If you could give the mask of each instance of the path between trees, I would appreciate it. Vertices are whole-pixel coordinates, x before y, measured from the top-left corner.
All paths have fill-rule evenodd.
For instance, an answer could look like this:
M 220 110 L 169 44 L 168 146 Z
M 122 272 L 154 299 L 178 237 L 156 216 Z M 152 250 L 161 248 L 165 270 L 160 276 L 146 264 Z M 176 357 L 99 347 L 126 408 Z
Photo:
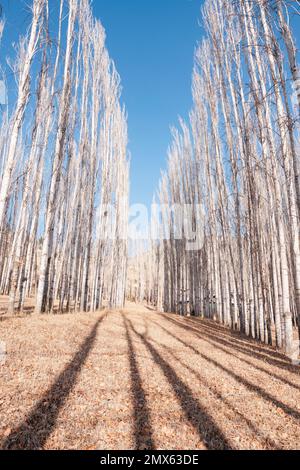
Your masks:
M 212 322 L 157 313 L 145 307 L 130 304 L 124 311 L 92 314 L 45 316 L 30 318 L 3 319 L 0 323 L 0 341 L 5 344 L 7 352 L 4 364 L 0 365 L 0 448 L 45 449 L 277 449 L 300 448 L 300 386 L 299 367 L 290 365 L 283 355 L 270 348 L 242 337 Z

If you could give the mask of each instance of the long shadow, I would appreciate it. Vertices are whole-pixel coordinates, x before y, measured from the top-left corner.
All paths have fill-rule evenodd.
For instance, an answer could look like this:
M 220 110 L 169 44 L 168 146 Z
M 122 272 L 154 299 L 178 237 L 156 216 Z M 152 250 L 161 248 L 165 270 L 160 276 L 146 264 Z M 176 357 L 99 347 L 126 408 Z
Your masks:
M 149 410 L 147 405 L 147 401 L 137 363 L 136 356 L 128 325 L 128 321 L 123 316 L 123 320 L 125 325 L 129 356 L 133 402 L 134 418 L 134 434 L 136 450 L 154 450 L 155 448 Z
M 196 325 L 200 328 L 208 328 L 216 334 L 220 334 L 225 337 L 231 340 L 247 347 L 251 348 L 251 352 L 254 348 L 258 352 L 264 353 L 275 358 L 279 358 L 286 362 L 286 356 L 278 350 L 272 349 L 272 347 L 263 343 L 259 343 L 259 340 L 250 337 L 240 331 L 235 330 L 231 329 L 212 320 L 205 318 L 183 317 L 179 317 L 184 319 L 182 321 L 187 321 Z M 167 314 L 179 318 L 178 314 L 169 314 Z
M 145 308 L 150 311 L 155 312 L 156 312 L 158 311 L 154 308 L 147 305 L 145 305 Z
M 199 325 L 199 324 L 207 326 L 223 334 L 231 337 L 241 342 L 250 342 L 259 350 L 264 350 L 265 347 L 272 348 L 272 346 L 264 344 L 266 343 L 261 342 L 261 344 L 259 339 L 255 339 L 245 333 L 244 333 L 237 329 L 233 329 L 226 325 L 205 317 L 204 318 L 200 317 L 189 317 L 189 320 Z M 269 349 L 268 352 L 277 356 L 279 352 L 273 349 Z
M 197 432 L 200 438 L 209 450 L 229 450 L 233 448 L 222 432 L 213 420 L 201 406 L 199 402 L 194 397 L 191 390 L 179 377 L 174 370 L 164 359 L 145 337 L 136 331 L 131 322 L 129 322 L 132 330 L 142 341 L 152 355 L 154 361 L 161 369 L 170 385 L 171 385 L 180 403 L 181 407 L 184 412 L 186 417 L 195 429 Z
M 287 414 L 299 420 L 300 418 L 300 412 L 280 401 L 275 397 L 267 392 L 259 386 L 254 384 L 243 378 L 231 370 L 205 354 L 200 352 L 195 348 L 176 336 L 173 332 L 171 333 L 167 330 L 166 330 L 170 336 L 174 338 L 179 342 L 207 361 L 208 363 L 212 364 L 229 375 L 252 392 L 254 392 L 261 396 L 262 398 L 281 409 Z M 179 325 L 183 328 L 189 330 L 189 328 Z M 172 320 L 168 318 L 169 322 Z
M 175 319 L 171 318 L 167 316 L 164 316 L 165 319 L 182 328 L 195 334 L 196 335 L 200 336 L 200 331 L 204 332 L 207 336 L 221 344 L 225 345 L 245 354 L 249 356 L 254 357 L 265 362 L 269 364 L 290 372 L 299 376 L 299 366 L 295 366 L 286 362 L 282 360 L 269 357 L 257 352 L 252 349 L 252 345 L 249 345 L 249 347 L 239 345 L 229 339 L 221 338 L 215 334 L 210 331 L 207 331 L 207 329 L 201 327 L 201 325 L 197 328 L 189 324 L 185 324 Z
M 213 322 L 213 321 L 207 319 L 203 319 L 199 320 L 193 318 L 189 318 L 189 322 L 193 323 L 194 325 L 204 329 L 208 329 L 215 334 L 221 335 L 222 337 L 226 338 L 231 341 L 238 344 L 242 347 L 249 348 L 251 351 L 256 350 L 257 354 L 261 353 L 265 358 L 265 353 L 276 359 L 281 359 L 285 363 L 288 361 L 285 355 L 279 351 L 271 348 L 271 346 L 258 342 L 259 340 L 251 338 L 245 334 L 238 331 L 232 330 Z
M 287 357 L 282 354 L 278 351 L 270 349 L 270 346 L 262 343 L 262 346 L 257 346 L 257 340 L 252 339 L 248 338 L 240 339 L 233 336 L 229 333 L 216 329 L 207 324 L 193 323 L 194 327 L 218 336 L 218 337 L 223 339 L 235 345 L 240 347 L 253 354 L 257 354 L 258 357 L 272 359 L 283 365 L 288 364 Z
M 60 374 L 54 383 L 32 410 L 29 415 L 19 427 L 13 430 L 7 438 L 2 443 L 1 448 L 5 450 L 38 450 L 42 449 L 50 435 L 55 428 L 56 423 L 60 410 L 66 401 L 76 382 L 76 380 L 83 367 L 88 356 L 94 344 L 99 326 L 106 316 L 106 314 L 96 322 L 89 335 L 82 344 L 70 362 Z
M 180 366 L 186 369 L 202 384 L 219 400 L 223 402 L 227 407 L 229 409 L 239 416 L 241 420 L 243 420 L 254 433 L 255 435 L 259 437 L 262 442 L 269 447 L 271 445 L 273 450 L 280 450 L 276 443 L 268 436 L 264 436 L 256 426 L 242 413 L 228 400 L 219 392 L 213 388 L 211 386 L 207 380 L 191 367 L 176 356 L 171 349 L 165 345 L 158 343 L 152 339 L 150 340 L 159 346 L 164 348 L 169 355 L 173 357 L 175 361 L 177 361 Z
M 204 333 L 197 332 L 196 335 L 200 339 L 208 343 L 220 351 L 224 352 L 228 355 L 232 356 L 250 366 L 261 372 L 273 377 L 285 384 L 300 391 L 300 386 L 299 386 L 288 380 L 273 372 L 268 371 L 254 363 L 233 353 L 230 349 L 232 346 L 231 344 L 227 344 L 221 340 L 220 342 L 225 345 L 225 347 L 218 344 L 218 337 Z M 169 331 L 158 322 L 154 322 L 156 325 L 167 332 Z M 248 355 L 242 349 L 240 352 L 245 355 Z M 211 338 L 212 339 L 207 339 L 207 336 Z M 189 330 L 188 328 L 185 329 Z
M 235 357 L 239 360 L 255 368 L 260 371 L 265 373 L 287 385 L 297 390 L 300 390 L 300 386 L 277 374 L 273 371 L 268 371 L 261 367 L 244 358 L 242 358 L 236 354 L 234 354 L 229 350 L 232 348 L 236 351 L 251 358 L 253 355 L 253 359 L 270 364 L 273 366 L 275 365 L 272 359 L 265 358 L 260 358 L 255 354 L 250 354 L 242 348 L 235 345 L 235 346 L 214 335 L 206 333 L 197 333 L 201 339 L 207 342 L 212 345 L 216 348 L 230 355 Z M 294 366 L 287 364 L 286 369 L 293 373 L 294 369 L 290 370 L 290 367 Z M 277 364 L 277 367 L 283 370 L 285 369 Z M 210 340 L 206 338 L 209 336 Z M 225 346 L 221 346 L 221 344 Z

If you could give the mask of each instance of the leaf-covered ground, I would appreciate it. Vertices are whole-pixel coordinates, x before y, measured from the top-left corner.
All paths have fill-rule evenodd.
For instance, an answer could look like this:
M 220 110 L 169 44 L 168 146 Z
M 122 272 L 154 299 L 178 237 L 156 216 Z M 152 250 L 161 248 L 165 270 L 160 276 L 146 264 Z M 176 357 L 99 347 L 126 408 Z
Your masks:
M 291 365 L 276 351 L 237 335 L 212 322 L 157 313 L 143 307 L 130 305 L 122 312 L 17 318 L 3 318 L 0 322 L 0 342 L 5 342 L 7 350 L 5 363 L 0 366 L 0 447 L 7 449 L 235 449 L 300 449 L 300 388 L 299 367 Z

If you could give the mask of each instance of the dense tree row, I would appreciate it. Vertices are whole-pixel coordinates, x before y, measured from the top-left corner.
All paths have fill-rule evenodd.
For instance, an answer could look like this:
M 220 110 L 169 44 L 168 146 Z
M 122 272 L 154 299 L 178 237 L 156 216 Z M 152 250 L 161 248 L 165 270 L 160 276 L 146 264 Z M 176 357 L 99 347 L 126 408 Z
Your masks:
M 35 313 L 52 311 L 54 307 L 62 311 L 80 309 L 86 311 L 98 309 L 106 301 L 113 307 L 123 306 L 126 279 L 128 191 L 127 129 L 126 116 L 120 104 L 120 79 L 105 47 L 105 33 L 101 24 L 93 18 L 88 0 L 63 0 L 56 2 L 45 0 L 33 0 L 31 24 L 26 37 L 20 39 L 15 60 L 11 65 L 17 81 L 16 104 L 7 112 L 1 111 L 0 148 L 0 294 L 9 294 L 9 311 L 22 310 L 26 298 L 36 296 Z
M 147 240 L 147 244 L 145 247 L 145 241 L 138 240 L 134 245 L 133 251 L 134 256 L 130 257 L 128 262 L 127 285 L 127 300 L 140 304 L 145 303 L 155 305 L 156 308 L 161 311 L 163 307 L 162 304 L 163 293 L 162 266 L 163 257 L 162 248 L 162 244 L 158 244 L 156 240 Z
M 289 11 L 298 25 L 300 21 L 298 2 L 254 0 L 207 0 L 203 8 L 203 18 L 207 34 L 196 50 L 193 78 L 193 95 L 194 103 L 189 124 L 181 123 L 180 130 L 174 130 L 169 153 L 168 168 L 161 178 L 159 196 L 162 207 L 162 227 L 170 229 L 170 238 L 159 244 L 160 255 L 152 271 L 156 275 L 145 296 L 160 301 L 155 291 L 161 286 L 163 310 L 195 314 L 211 318 L 267 343 L 274 342 L 292 356 L 298 343 L 292 327 L 300 326 L 300 260 L 299 237 L 300 191 L 299 182 L 299 131 L 300 85 L 295 42 L 291 31 Z M 190 237 L 178 232 L 178 225 L 171 208 L 175 205 L 192 207 L 189 216 L 192 227 L 197 228 L 201 219 L 204 232 L 201 248 L 186 250 L 186 243 Z

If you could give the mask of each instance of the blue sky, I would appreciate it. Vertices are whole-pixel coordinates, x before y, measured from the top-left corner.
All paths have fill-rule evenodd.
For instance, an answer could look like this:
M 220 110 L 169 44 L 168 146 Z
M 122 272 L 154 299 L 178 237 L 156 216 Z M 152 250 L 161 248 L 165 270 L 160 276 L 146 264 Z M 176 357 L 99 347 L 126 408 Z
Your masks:
M 122 81 L 123 92 L 122 99 L 127 108 L 129 133 L 129 150 L 131 154 L 131 203 L 151 204 L 153 194 L 157 187 L 161 170 L 165 165 L 167 148 L 170 141 L 170 126 L 177 124 L 178 116 L 186 116 L 191 106 L 191 77 L 194 51 L 197 41 L 201 39 L 200 12 L 202 0 L 93 0 L 94 15 L 101 20 L 107 34 L 107 44 L 110 55 L 115 62 Z M 16 40 L 18 32 L 23 33 L 31 18 L 26 5 L 30 4 L 30 0 L 0 0 L 7 21 L 0 52 L 6 56 L 11 55 L 10 49 L 12 40 Z M 58 0 L 50 0 L 50 4 L 56 2 Z
M 192 105 L 191 90 L 191 79 L 194 48 L 203 35 L 200 10 L 203 0 L 93 0 L 94 15 L 100 18 L 106 30 L 109 53 L 114 60 L 121 77 L 123 90 L 122 99 L 126 106 L 128 114 L 129 138 L 129 149 L 131 153 L 131 203 L 151 204 L 153 194 L 157 187 L 161 169 L 165 167 L 167 147 L 170 141 L 170 126 L 178 124 L 178 116 L 186 117 Z M 1 54 L 10 55 L 11 40 L 16 40 L 18 32 L 23 32 L 31 18 L 26 5 L 30 4 L 30 0 L 0 0 L 7 20 L 5 32 L 1 47 Z M 299 16 L 294 28 L 299 46 L 300 39 Z M 50 4 L 56 2 L 58 0 L 50 0 Z
M 191 78 L 194 48 L 202 33 L 200 25 L 200 8 L 203 0 L 93 0 L 95 15 L 100 18 L 107 32 L 107 44 L 111 56 L 115 61 L 122 80 L 123 90 L 123 97 L 128 113 L 129 137 L 129 148 L 132 156 L 131 167 L 131 202 L 150 204 L 160 176 L 160 169 L 165 166 L 167 148 L 170 141 L 170 125 L 177 124 L 178 115 L 186 116 L 191 106 Z

